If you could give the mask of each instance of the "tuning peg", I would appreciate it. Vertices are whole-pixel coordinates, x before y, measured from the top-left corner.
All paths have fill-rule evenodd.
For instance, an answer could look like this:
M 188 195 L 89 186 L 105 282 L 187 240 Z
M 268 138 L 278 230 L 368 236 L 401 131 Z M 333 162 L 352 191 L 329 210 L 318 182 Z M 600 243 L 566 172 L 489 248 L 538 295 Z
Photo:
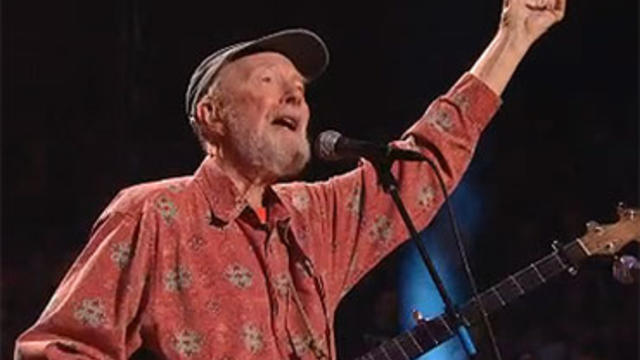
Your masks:
M 626 209 L 624 213 L 624 217 L 629 220 L 633 220 L 637 215 L 637 211 L 634 209 Z
M 598 233 L 600 233 L 604 230 L 603 229 L 600 224 L 594 221 L 590 221 L 586 223 L 586 226 L 588 231 L 594 231 Z
M 412 316 L 415 322 L 418 323 L 424 320 L 424 318 L 421 312 L 415 309 L 412 312 Z
M 616 209 L 619 217 L 623 217 L 625 213 L 626 209 L 624 204 L 623 202 L 619 202 Z
M 638 214 L 638 209 L 626 208 L 622 202 L 620 202 L 617 207 L 617 212 L 618 216 L 622 219 L 623 218 L 629 220 L 633 220 Z

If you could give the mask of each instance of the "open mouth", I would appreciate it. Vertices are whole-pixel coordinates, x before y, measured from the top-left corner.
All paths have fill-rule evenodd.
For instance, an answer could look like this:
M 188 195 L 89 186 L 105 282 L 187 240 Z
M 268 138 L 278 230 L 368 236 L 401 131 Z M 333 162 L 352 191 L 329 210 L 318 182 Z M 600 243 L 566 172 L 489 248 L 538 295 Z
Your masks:
M 298 126 L 298 122 L 295 118 L 288 116 L 278 116 L 273 120 L 272 124 L 277 126 L 281 126 L 286 128 L 292 131 L 296 131 L 296 130 Z

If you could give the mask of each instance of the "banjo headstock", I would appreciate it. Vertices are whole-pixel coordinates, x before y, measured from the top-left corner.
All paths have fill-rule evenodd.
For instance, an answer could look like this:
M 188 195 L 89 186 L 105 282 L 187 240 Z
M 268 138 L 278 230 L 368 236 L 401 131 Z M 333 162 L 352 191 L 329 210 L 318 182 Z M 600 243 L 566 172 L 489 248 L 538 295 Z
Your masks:
M 579 239 L 587 252 L 588 255 L 614 255 L 622 248 L 632 241 L 640 242 L 640 210 L 635 208 L 627 208 L 620 204 L 617 210 L 619 219 L 615 223 L 609 224 L 601 224 L 591 221 L 587 223 L 587 232 Z

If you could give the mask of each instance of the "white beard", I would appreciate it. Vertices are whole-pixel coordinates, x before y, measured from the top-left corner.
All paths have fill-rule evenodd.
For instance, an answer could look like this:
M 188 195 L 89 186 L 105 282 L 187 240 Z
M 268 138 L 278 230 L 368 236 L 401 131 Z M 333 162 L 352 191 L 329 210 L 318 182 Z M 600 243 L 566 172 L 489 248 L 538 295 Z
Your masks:
M 305 137 L 300 137 L 296 140 L 283 142 L 275 141 L 275 137 L 270 137 L 247 126 L 247 122 L 242 119 L 232 111 L 228 111 L 226 119 L 226 133 L 224 142 L 233 153 L 234 158 L 241 162 L 244 167 L 248 167 L 257 174 L 267 173 L 271 178 L 282 179 L 290 178 L 300 173 L 310 158 L 310 145 Z

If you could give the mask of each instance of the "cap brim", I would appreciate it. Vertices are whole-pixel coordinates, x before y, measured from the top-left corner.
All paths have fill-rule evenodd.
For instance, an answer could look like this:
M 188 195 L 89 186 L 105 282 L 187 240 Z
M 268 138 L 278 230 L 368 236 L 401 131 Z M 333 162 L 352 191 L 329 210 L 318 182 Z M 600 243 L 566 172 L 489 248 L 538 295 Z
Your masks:
M 288 29 L 268 35 L 253 41 L 248 42 L 240 46 L 229 59 L 238 58 L 251 53 L 263 51 L 274 51 L 282 54 L 289 58 L 303 76 L 309 81 L 313 80 L 323 73 L 329 62 L 329 53 L 326 45 L 318 35 L 306 29 Z

